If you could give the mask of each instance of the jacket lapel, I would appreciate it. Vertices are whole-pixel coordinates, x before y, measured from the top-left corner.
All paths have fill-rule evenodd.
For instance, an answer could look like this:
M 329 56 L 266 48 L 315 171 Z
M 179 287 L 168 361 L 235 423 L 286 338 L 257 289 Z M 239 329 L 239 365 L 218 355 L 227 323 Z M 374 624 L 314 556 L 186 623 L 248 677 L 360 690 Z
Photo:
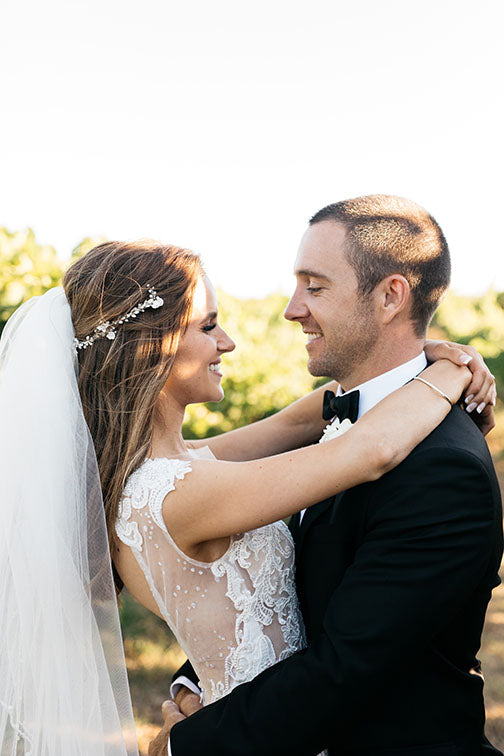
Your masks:
M 313 525 L 321 516 L 325 512 L 331 507 L 337 506 L 344 493 L 343 491 L 335 496 L 327 499 L 309 508 L 306 512 L 300 525 L 294 524 L 291 530 L 294 539 L 296 552 L 296 559 L 298 559 L 304 543 L 306 534 Z
M 299 513 L 292 517 L 289 526 L 294 540 L 296 551 L 296 561 L 298 560 L 305 541 L 306 534 L 310 528 L 319 518 L 319 517 L 331 507 L 336 507 L 339 503 L 345 492 L 341 492 L 335 496 L 325 500 L 313 506 L 306 511 L 306 512 L 300 525 L 299 520 Z M 404 385 L 414 379 L 412 375 L 409 380 L 403 379 L 400 385 Z M 417 374 L 423 370 L 425 366 L 416 366 Z M 390 391 L 394 390 L 395 386 L 391 386 Z

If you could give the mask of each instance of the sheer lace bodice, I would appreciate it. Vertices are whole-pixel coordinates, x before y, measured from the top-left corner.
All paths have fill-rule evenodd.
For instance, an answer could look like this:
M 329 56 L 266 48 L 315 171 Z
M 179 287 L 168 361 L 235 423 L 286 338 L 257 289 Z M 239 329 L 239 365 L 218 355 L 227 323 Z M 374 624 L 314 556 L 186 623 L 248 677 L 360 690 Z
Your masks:
M 250 680 L 272 664 L 287 657 L 304 646 L 304 633 L 294 584 L 294 547 L 289 530 L 282 521 L 231 537 L 229 546 L 223 556 L 211 563 L 197 561 L 183 554 L 170 536 L 162 516 L 162 502 L 166 495 L 175 489 L 177 481 L 191 472 L 191 460 L 158 458 L 154 460 L 148 459 L 130 476 L 125 487 L 116 524 L 116 533 L 123 543 L 130 547 L 146 579 L 162 615 L 173 631 L 199 677 L 205 703 L 210 703 L 231 691 L 236 685 Z M 207 456 L 212 454 L 208 449 L 199 453 Z

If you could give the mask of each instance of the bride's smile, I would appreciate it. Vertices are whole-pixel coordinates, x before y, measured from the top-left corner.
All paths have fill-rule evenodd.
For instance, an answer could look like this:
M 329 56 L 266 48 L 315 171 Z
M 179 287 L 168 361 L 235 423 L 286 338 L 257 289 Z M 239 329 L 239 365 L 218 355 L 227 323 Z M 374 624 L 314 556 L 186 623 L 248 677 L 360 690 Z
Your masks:
M 218 310 L 216 293 L 208 278 L 204 276 L 199 278 L 195 288 L 192 311 L 187 329 L 182 335 L 170 375 L 162 394 L 169 394 L 181 405 L 199 402 L 220 401 L 224 395 L 220 382 L 223 375 L 222 370 L 221 355 L 234 350 L 235 344 L 218 322 Z

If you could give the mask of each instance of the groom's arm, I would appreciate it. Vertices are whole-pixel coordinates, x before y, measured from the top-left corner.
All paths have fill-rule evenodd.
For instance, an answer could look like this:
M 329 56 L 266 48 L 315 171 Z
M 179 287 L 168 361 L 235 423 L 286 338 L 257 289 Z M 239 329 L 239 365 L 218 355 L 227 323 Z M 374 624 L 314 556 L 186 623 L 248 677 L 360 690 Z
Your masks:
M 188 659 L 173 675 L 170 687 L 170 694 L 173 700 L 182 687 L 186 687 L 190 691 L 198 695 L 200 694 L 199 681 L 197 675 Z
M 488 569 L 495 529 L 500 526 L 496 493 L 486 469 L 473 455 L 440 448 L 418 451 L 376 485 L 376 492 L 369 506 L 368 533 L 352 564 L 328 605 L 323 631 L 309 648 L 267 670 L 250 683 L 241 685 L 230 694 L 173 727 L 171 735 L 172 756 L 189 756 L 198 753 L 219 756 L 273 756 L 279 753 L 301 756 L 319 753 L 329 742 L 336 743 L 348 720 L 357 715 L 365 701 L 379 694 L 380 685 L 389 685 L 391 677 L 427 644 L 451 618 L 476 587 Z M 316 697 L 303 695 L 309 689 L 320 692 Z

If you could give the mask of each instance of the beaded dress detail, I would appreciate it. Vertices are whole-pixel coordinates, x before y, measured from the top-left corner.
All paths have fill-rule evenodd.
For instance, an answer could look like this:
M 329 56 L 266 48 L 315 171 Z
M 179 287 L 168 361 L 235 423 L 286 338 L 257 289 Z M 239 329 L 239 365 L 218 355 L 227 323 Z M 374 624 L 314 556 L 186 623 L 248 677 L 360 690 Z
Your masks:
M 176 636 L 199 678 L 204 703 L 210 703 L 225 695 L 238 685 L 251 680 L 271 665 L 289 656 L 306 645 L 303 625 L 295 589 L 294 572 L 294 546 L 288 527 L 281 521 L 232 537 L 225 553 L 215 562 L 200 562 L 185 555 L 177 546 L 167 530 L 162 515 L 162 501 L 192 469 L 189 460 L 159 458 L 147 460 L 129 477 L 124 490 L 115 527 L 119 539 L 131 549 L 146 579 L 160 612 Z M 207 447 L 196 451 L 194 456 L 215 458 Z

